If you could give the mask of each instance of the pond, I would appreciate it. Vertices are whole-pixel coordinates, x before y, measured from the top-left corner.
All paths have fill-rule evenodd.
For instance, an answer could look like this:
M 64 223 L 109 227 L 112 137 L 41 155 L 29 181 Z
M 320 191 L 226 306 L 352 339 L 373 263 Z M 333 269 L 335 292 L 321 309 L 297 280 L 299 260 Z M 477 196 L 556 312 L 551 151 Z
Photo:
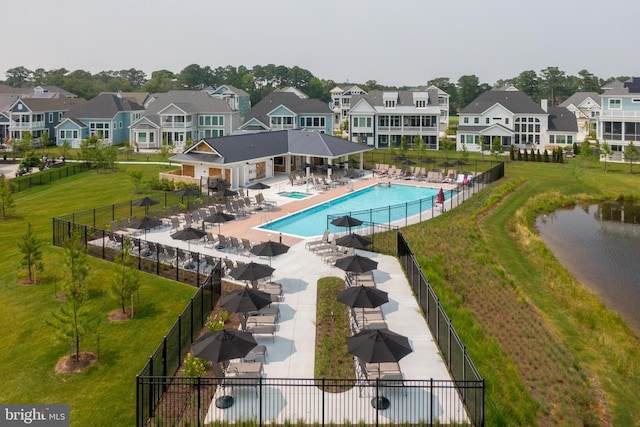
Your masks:
M 629 327 L 640 337 L 640 223 L 640 203 L 636 202 L 621 204 L 614 202 L 606 202 L 598 205 L 584 206 L 558 210 L 554 214 L 542 216 L 537 219 L 536 225 L 541 237 L 552 252 L 574 277 L 596 294 L 609 309 L 618 313 Z

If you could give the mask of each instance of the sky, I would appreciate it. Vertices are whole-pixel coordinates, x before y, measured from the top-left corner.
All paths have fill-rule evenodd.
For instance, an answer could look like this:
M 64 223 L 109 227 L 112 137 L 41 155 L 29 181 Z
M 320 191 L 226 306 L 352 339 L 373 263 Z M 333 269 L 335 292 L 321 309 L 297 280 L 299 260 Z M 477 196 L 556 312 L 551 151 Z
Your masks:
M 508 0 L 326 0 L 315 2 L 300 0 L 181 0 L 30 0 L 5 2 L 0 8 L 1 20 L 0 28 L 4 41 L 0 57 L 0 79 L 9 68 L 86 70 L 93 73 L 134 68 L 144 71 L 149 78 L 152 71 L 166 69 L 177 73 L 190 64 L 210 67 L 273 64 L 307 69 L 316 77 L 342 83 L 364 83 L 370 80 L 389 86 L 415 86 L 443 76 L 455 82 L 463 75 L 476 75 L 482 83 L 494 84 L 497 80 L 511 78 L 527 70 L 539 72 L 551 65 L 572 76 L 584 69 L 601 78 L 640 75 L 637 26 L 640 4 L 638 0 L 541 0 L 528 2 Z

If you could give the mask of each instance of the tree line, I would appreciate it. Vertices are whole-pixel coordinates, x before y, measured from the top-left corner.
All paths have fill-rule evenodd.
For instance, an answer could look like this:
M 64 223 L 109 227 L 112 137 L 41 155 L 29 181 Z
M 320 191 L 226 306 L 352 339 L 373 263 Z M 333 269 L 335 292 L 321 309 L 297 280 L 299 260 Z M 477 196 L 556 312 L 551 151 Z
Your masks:
M 119 91 L 128 92 L 137 91 L 157 93 L 180 89 L 195 90 L 227 84 L 243 90 L 250 94 L 252 106 L 275 89 L 287 86 L 296 87 L 311 97 L 326 102 L 330 101 L 330 90 L 337 85 L 344 88 L 356 84 L 366 91 L 381 90 L 407 90 L 408 86 L 382 86 L 375 80 L 369 80 L 363 83 L 336 82 L 314 76 L 310 71 L 296 66 L 292 67 L 270 64 L 264 66 L 256 65 L 251 68 L 240 66 L 211 67 L 192 64 L 177 73 L 165 69 L 153 71 L 149 78 L 143 71 L 135 69 L 102 71 L 95 74 L 82 70 L 70 71 L 64 68 L 48 70 L 41 68 L 30 70 L 22 66 L 11 68 L 5 72 L 5 84 L 16 88 L 49 85 L 57 86 L 88 100 L 105 91 L 114 92 Z M 576 92 L 601 92 L 604 84 L 614 80 L 626 81 L 628 76 L 601 78 L 585 70 L 580 70 L 576 76 L 570 75 L 556 67 L 550 66 L 539 71 L 527 70 L 511 78 L 498 80 L 493 85 L 482 83 L 476 75 L 463 75 L 455 82 L 444 76 L 427 81 L 425 85 L 435 85 L 450 95 L 450 112 L 453 116 L 482 93 L 494 87 L 500 87 L 512 84 L 537 102 L 544 98 L 549 99 L 549 106 L 555 106 Z

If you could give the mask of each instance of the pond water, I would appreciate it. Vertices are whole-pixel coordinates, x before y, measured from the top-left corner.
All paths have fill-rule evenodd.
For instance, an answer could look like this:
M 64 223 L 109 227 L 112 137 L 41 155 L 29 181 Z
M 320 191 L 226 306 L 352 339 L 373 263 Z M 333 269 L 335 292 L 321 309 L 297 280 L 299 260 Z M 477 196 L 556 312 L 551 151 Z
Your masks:
M 558 210 L 554 214 L 539 217 L 536 222 L 537 228 L 541 237 L 556 257 L 576 279 L 593 291 L 608 308 L 618 313 L 629 327 L 640 337 L 640 227 L 637 223 L 640 206 L 632 205 L 622 206 L 612 201 L 598 205 Z

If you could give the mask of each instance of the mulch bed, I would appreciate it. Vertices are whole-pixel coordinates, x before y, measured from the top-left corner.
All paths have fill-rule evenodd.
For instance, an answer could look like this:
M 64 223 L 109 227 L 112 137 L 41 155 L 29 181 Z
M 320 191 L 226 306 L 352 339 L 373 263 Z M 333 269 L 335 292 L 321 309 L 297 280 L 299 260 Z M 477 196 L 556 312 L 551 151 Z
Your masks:
M 98 360 L 97 355 L 93 353 L 87 352 L 81 352 L 78 356 L 78 360 L 76 361 L 75 355 L 69 356 L 65 356 L 59 359 L 59 360 L 55 367 L 55 373 L 78 373 L 89 367 L 94 365 Z

